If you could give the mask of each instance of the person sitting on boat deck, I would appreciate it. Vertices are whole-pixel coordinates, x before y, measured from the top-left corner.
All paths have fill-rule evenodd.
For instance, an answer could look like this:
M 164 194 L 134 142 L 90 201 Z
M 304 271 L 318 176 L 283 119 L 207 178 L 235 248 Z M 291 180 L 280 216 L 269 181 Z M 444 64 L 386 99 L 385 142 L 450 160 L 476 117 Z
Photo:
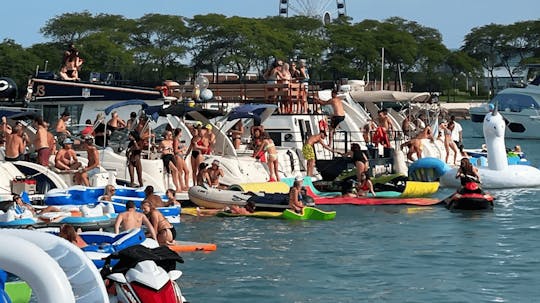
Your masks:
M 70 81 L 79 81 L 80 79 L 78 76 L 78 71 L 73 69 L 70 70 L 67 65 L 63 64 L 60 69 L 59 72 L 60 78 L 61 80 Z
M 375 190 L 374 192 L 373 184 L 368 175 L 367 172 L 363 172 L 365 173 L 362 173 L 358 183 L 356 185 L 356 191 L 357 197 L 367 196 L 368 193 L 371 193 L 374 198 L 376 195 Z
M 107 129 L 110 129 L 111 133 L 117 130 L 125 128 L 127 124 L 126 123 L 123 119 L 120 118 L 117 111 L 113 111 L 111 114 L 111 118 L 107 123 Z
M 90 186 L 90 179 L 95 175 L 100 172 L 100 167 L 99 153 L 97 149 L 94 145 L 94 137 L 90 135 L 84 136 L 83 146 L 87 153 L 88 164 L 87 167 L 80 169 L 79 172 L 81 173 L 80 178 L 82 182 L 78 183 L 86 186 Z
M 138 181 L 138 186 L 140 187 L 144 186 L 143 184 L 142 171 L 142 166 L 141 159 L 142 147 L 140 143 L 140 139 L 139 135 L 136 131 L 132 130 L 129 133 L 128 138 L 129 142 L 126 150 L 126 154 L 128 170 L 130 177 L 130 186 L 134 186 L 134 175 L 136 170 Z
M 157 235 L 155 230 L 153 226 L 146 216 L 142 213 L 136 211 L 135 204 L 133 201 L 128 201 L 126 204 L 126 211 L 119 214 L 115 220 L 114 231 L 117 235 L 121 229 L 125 231 L 137 228 L 141 228 L 143 224 L 146 226 L 151 237 L 153 239 L 157 241 Z
M 207 167 L 208 166 L 207 163 L 205 163 L 203 162 L 199 164 L 198 171 L 196 178 L 196 185 L 205 187 L 205 184 L 209 185 L 212 183 L 211 182 Z
M 197 216 L 214 216 L 221 212 L 232 213 L 230 214 L 248 215 L 254 213 L 256 209 L 256 204 L 252 201 L 248 201 L 245 206 L 241 206 L 234 204 L 233 204 L 222 209 L 200 209 L 198 206 L 196 209 Z
M 155 209 L 152 204 L 148 201 L 143 201 L 141 205 L 141 209 L 148 219 L 156 232 L 157 240 L 160 245 L 171 245 L 175 243 L 176 231 L 174 227 L 163 215 L 160 211 Z
M 154 194 L 154 187 L 151 185 L 147 185 L 144 191 L 145 195 L 145 199 L 142 202 L 147 201 L 152 204 L 155 208 L 164 206 L 163 202 L 160 196 Z
M 456 178 L 460 178 L 461 184 L 463 187 L 467 182 L 472 182 L 481 183 L 480 175 L 477 168 L 473 166 L 468 158 L 462 158 L 460 162 L 460 166 L 457 171 L 456 176 Z
M 210 181 L 210 186 L 216 188 L 220 188 L 220 183 L 219 179 L 224 176 L 224 174 L 223 170 L 219 167 L 220 163 L 220 161 L 216 159 L 217 160 L 213 160 L 213 161 L 210 168 L 208 169 L 207 170 Z
M 329 126 L 329 145 L 332 145 L 332 142 L 335 131 L 339 124 L 345 120 L 345 112 L 343 106 L 342 99 L 338 97 L 337 89 L 333 89 L 331 93 L 332 98 L 327 101 L 323 101 L 318 98 L 315 98 L 314 101 L 316 104 L 325 105 L 331 105 L 332 109 L 333 109 L 333 113 L 331 117 L 331 122 Z
M 107 185 L 106 185 L 104 189 L 104 193 L 99 199 L 99 200 L 104 201 L 112 201 L 112 196 L 115 195 L 115 188 L 113 185 L 109 184 Z
M 71 224 L 61 224 L 58 236 L 65 239 L 71 243 L 75 245 L 80 248 L 83 248 L 89 245 L 80 237 L 80 236 L 75 229 Z
M 70 138 L 66 138 L 62 143 L 62 147 L 57 153 L 55 157 L 55 166 L 57 169 L 65 171 L 70 170 L 77 170 L 83 165 L 78 161 L 76 153 L 72 148 L 73 142 Z
M 5 145 L 6 149 L 5 154 L 5 160 L 10 162 L 22 160 L 25 152 L 28 140 L 28 135 L 24 131 L 23 126 L 19 121 L 13 129 L 12 133 L 6 136 L 6 141 Z
M 328 137 L 325 132 L 320 132 L 319 134 L 310 136 L 306 141 L 306 142 L 303 146 L 302 151 L 303 155 L 307 162 L 307 176 L 313 176 L 313 172 L 315 164 L 315 154 L 314 145 L 318 143 L 324 148 L 334 153 L 336 152 L 323 141 Z
M 357 180 L 360 180 L 360 175 L 368 169 L 368 160 L 367 156 L 363 150 L 362 152 L 360 145 L 357 143 L 352 143 L 351 146 L 351 150 L 347 153 L 343 155 L 346 156 L 350 156 L 356 168 L 356 172 Z
M 393 127 L 389 117 L 388 116 L 388 112 L 386 108 L 385 108 L 378 111 L 378 126 L 375 133 L 373 137 L 373 143 L 377 146 L 380 142 L 385 148 L 390 148 L 390 139 L 389 134 L 393 131 Z
M 47 167 L 49 166 L 49 158 L 51 154 L 51 150 L 49 144 L 47 127 L 41 116 L 36 116 L 33 121 L 33 125 L 36 129 L 36 133 L 33 144 L 38 156 L 37 158 L 38 164 Z
M 176 199 L 176 191 L 173 189 L 167 189 L 166 193 L 167 201 L 165 204 L 165 206 L 181 206 L 181 203 L 177 200 Z
M 231 139 L 236 150 L 240 148 L 242 141 L 241 141 L 243 133 L 244 133 L 244 127 L 241 119 L 239 119 L 231 129 L 229 132 Z
M 280 181 L 279 174 L 278 175 L 279 167 L 278 156 L 277 149 L 273 141 L 268 134 L 269 133 L 264 133 L 262 137 L 262 142 L 259 146 L 258 150 L 255 151 L 253 155 L 255 157 L 259 156 L 260 157 L 261 153 L 267 153 L 267 158 L 266 156 L 267 163 L 269 170 L 269 182 Z
M 58 212 L 62 211 L 58 208 L 54 206 L 48 206 L 44 208 L 40 209 L 37 208 L 30 204 L 23 201 L 22 197 L 18 194 L 14 194 L 13 197 L 13 202 L 15 202 L 14 206 L 14 210 L 17 215 L 19 215 L 23 214 L 26 210 L 30 211 L 34 215 L 38 214 L 42 214 L 50 212 Z
M 164 139 L 160 142 L 159 147 L 159 152 L 161 152 L 161 158 L 163 161 L 163 165 L 167 173 L 171 175 L 176 189 L 180 191 L 182 187 L 180 184 L 178 168 L 177 169 L 173 146 L 174 144 L 173 139 L 173 135 L 171 131 L 164 131 Z
M 70 114 L 67 110 L 62 113 L 60 118 L 58 120 L 55 128 L 58 138 L 59 142 L 63 142 L 64 139 L 71 136 L 71 134 L 68 129 L 67 131 L 67 127 L 66 123 L 70 120 Z
M 290 188 L 289 195 L 289 209 L 290 209 L 297 213 L 302 213 L 304 208 L 302 191 L 303 179 L 302 177 L 296 177 L 292 187 Z

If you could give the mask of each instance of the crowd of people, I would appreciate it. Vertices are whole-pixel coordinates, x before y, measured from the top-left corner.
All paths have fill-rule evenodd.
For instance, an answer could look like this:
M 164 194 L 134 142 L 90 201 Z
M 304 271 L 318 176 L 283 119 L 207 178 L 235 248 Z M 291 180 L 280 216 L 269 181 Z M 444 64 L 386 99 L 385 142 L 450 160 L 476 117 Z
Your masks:
M 308 113 L 308 83 L 310 78 L 308 68 L 305 60 L 299 60 L 298 62 L 290 61 L 290 63 L 284 61 L 280 59 L 276 59 L 266 71 L 263 75 L 268 84 L 282 84 L 299 83 L 299 90 L 296 98 L 291 99 L 273 100 L 272 101 L 277 102 L 279 101 L 281 113 L 294 114 L 301 114 Z

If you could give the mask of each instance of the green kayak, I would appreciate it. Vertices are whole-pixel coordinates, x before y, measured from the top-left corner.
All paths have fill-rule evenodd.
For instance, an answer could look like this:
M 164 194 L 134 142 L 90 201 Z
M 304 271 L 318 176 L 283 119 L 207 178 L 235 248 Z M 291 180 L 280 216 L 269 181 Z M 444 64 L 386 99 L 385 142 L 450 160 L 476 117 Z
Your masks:
M 28 303 L 30 300 L 32 292 L 32 290 L 26 282 L 22 281 L 17 281 L 13 282 L 10 282 L 6 283 L 5 288 L 6 293 L 8 294 L 10 298 L 12 303 Z
M 289 220 L 332 220 L 336 217 L 336 212 L 334 211 L 327 212 L 313 207 L 303 207 L 303 213 L 299 214 L 293 211 L 287 209 L 283 212 L 282 217 Z

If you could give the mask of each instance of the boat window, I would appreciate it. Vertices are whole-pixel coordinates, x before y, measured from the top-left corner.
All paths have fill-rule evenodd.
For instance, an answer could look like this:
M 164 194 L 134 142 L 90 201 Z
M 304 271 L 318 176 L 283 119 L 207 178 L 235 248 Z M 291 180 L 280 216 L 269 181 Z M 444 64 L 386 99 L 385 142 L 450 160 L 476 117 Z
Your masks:
M 498 105 L 499 110 L 504 111 L 519 112 L 525 109 L 540 109 L 540 107 L 536 101 L 531 96 L 520 94 L 499 94 L 490 102 Z

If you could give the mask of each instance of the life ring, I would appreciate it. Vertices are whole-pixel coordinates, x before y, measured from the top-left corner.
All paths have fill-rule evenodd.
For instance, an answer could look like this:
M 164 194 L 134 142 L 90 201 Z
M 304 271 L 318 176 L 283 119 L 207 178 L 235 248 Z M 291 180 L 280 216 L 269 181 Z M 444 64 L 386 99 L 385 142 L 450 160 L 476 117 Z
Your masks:
M 4 91 L 9 88 L 10 85 L 9 84 L 7 80 L 1 79 L 0 82 L 0 92 L 3 91 Z
M 319 129 L 322 133 L 323 132 L 327 133 L 328 131 L 328 124 L 326 120 L 327 119 L 320 119 L 318 125 L 319 125 Z

